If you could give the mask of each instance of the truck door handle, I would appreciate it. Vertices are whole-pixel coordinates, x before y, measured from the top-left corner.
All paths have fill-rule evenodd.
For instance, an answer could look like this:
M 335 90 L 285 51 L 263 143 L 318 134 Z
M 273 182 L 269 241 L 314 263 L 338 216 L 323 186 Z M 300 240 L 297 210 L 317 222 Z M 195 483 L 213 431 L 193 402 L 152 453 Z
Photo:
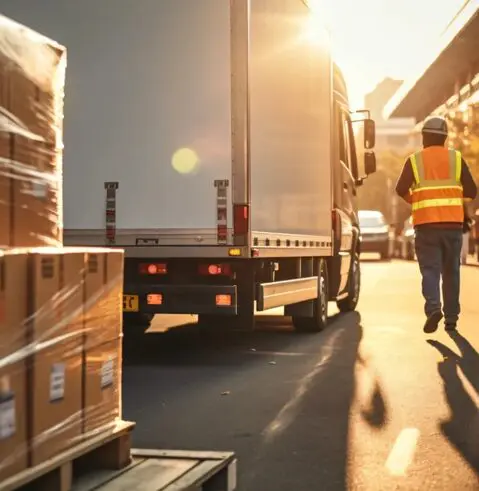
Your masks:
M 348 190 L 349 188 L 348 184 L 346 183 L 348 182 L 343 182 L 343 189 Z

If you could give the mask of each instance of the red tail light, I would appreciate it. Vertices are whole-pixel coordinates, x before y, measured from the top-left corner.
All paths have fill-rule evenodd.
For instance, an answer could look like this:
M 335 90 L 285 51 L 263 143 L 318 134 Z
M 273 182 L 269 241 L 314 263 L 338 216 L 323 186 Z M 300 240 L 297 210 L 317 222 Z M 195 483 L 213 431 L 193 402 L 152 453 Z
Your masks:
M 232 274 L 231 266 L 228 264 L 205 264 L 199 266 L 199 274 L 204 275 L 221 275 L 228 276 Z
M 151 275 L 159 275 L 166 274 L 167 272 L 167 265 L 163 263 L 141 263 L 139 266 L 139 270 L 140 274 Z
M 161 294 L 148 294 L 147 297 L 147 304 L 150 305 L 162 305 L 163 301 L 163 295 Z
M 232 301 L 231 296 L 232 295 L 224 294 L 226 295 L 220 294 L 218 295 L 216 295 L 216 305 L 219 306 L 231 306 Z
M 234 235 L 237 236 L 247 235 L 249 230 L 249 209 L 248 205 L 234 205 L 233 210 L 233 219 Z

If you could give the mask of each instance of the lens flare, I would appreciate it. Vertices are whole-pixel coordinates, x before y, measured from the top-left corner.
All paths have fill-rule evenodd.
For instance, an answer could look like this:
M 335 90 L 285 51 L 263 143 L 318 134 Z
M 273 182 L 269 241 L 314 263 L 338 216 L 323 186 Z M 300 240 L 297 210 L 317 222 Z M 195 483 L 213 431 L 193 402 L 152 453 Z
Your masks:
M 186 148 L 181 148 L 175 152 L 172 158 L 172 166 L 178 173 L 183 174 L 188 174 L 193 172 L 197 167 L 199 163 L 199 158 L 197 154 L 194 150 L 184 147 Z

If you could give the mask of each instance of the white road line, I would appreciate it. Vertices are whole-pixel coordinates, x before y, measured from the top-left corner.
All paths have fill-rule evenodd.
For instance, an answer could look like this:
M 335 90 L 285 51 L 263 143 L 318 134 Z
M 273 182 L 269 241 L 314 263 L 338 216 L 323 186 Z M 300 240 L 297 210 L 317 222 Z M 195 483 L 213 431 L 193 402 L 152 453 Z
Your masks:
M 476 391 L 474 387 L 466 376 L 461 368 L 459 368 L 458 372 L 458 376 L 462 383 L 464 387 L 465 392 L 468 394 L 471 399 L 471 400 L 475 405 L 478 410 L 479 408 L 479 395 Z
M 418 429 L 414 428 L 406 428 L 401 431 L 396 440 L 385 464 L 386 467 L 390 473 L 395 476 L 404 476 L 408 468 L 412 463 L 420 433 Z
M 246 353 L 253 355 L 264 355 L 274 357 L 278 356 L 295 357 L 308 356 L 312 356 L 312 353 L 296 352 L 283 352 L 271 351 L 251 350 Z
M 310 388 L 313 381 L 323 370 L 330 360 L 336 347 L 337 342 L 344 329 L 334 332 L 322 347 L 320 356 L 316 364 L 308 374 L 303 377 L 297 386 L 295 392 L 291 398 L 282 408 L 276 416 L 262 432 L 265 443 L 269 442 L 276 436 L 287 428 L 297 416 L 297 412 L 303 398 Z

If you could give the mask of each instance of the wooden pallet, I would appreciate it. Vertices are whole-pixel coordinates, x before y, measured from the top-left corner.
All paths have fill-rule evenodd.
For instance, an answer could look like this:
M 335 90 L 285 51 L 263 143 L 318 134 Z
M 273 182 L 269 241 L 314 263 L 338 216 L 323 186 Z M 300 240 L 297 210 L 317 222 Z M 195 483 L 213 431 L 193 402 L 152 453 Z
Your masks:
M 76 481 L 82 477 L 86 472 L 99 469 L 108 470 L 117 470 L 127 467 L 131 462 L 131 433 L 136 423 L 121 421 L 115 425 L 37 466 L 28 469 L 0 483 L 0 491 L 28 490 L 43 491 L 72 491 L 76 485 Z
M 98 471 L 85 475 L 76 482 L 71 491 L 235 491 L 237 484 L 236 458 L 234 453 L 222 452 L 175 451 L 146 449 L 145 450 L 133 449 L 131 453 L 132 461 L 129 466 L 119 471 Z

